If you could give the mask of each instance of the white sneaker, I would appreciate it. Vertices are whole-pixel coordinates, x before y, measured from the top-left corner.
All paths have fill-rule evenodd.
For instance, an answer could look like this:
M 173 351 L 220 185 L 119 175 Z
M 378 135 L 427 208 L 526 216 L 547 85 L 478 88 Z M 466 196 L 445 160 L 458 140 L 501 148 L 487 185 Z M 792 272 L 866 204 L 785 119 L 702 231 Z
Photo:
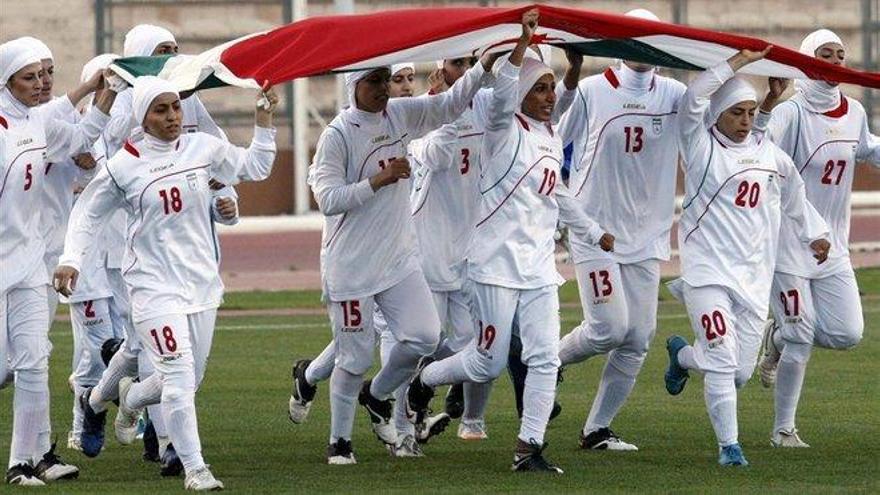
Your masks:
M 78 434 L 73 431 L 69 431 L 68 436 L 67 443 L 67 447 L 69 450 L 82 451 L 82 447 L 80 442 L 81 434 Z
M 416 426 L 416 436 L 418 443 L 426 443 L 432 438 L 443 433 L 451 421 L 449 414 L 445 412 L 438 413 L 440 414 L 429 417 L 422 423 Z
M 132 377 L 123 377 L 119 383 L 119 405 L 116 417 L 114 421 L 114 425 L 116 437 L 119 442 L 124 445 L 130 445 L 136 440 L 138 427 L 138 421 L 141 411 L 128 408 L 125 404 L 128 393 L 133 383 Z
M 396 457 L 424 457 L 424 454 L 419 444 L 413 435 L 409 434 L 402 436 L 398 435 L 398 444 L 393 448 L 392 455 Z
M 462 419 L 458 427 L 458 432 L 457 434 L 460 439 L 471 441 L 477 441 L 487 439 L 488 437 L 484 420 L 466 420 Z
M 622 440 L 608 427 L 604 427 L 593 431 L 585 435 L 581 431 L 580 445 L 582 449 L 589 450 L 628 451 L 638 451 L 638 447 Z
M 329 465 L 349 465 L 356 464 L 356 460 L 353 453 L 351 441 L 340 439 L 328 446 L 327 457 L 327 461 Z
M 791 430 L 780 430 L 774 433 L 771 438 L 771 444 L 773 447 L 784 448 L 809 448 L 810 445 L 802 441 L 799 437 L 796 429 L 792 428 Z
M 777 369 L 781 354 L 774 343 L 774 337 L 779 328 L 771 317 L 765 325 L 762 343 L 762 357 L 759 366 L 761 383 L 766 388 L 770 388 L 774 386 L 776 379 Z
M 224 486 L 222 482 L 216 479 L 207 467 L 204 467 L 186 475 L 185 482 L 185 490 L 202 491 L 218 491 L 224 489 Z

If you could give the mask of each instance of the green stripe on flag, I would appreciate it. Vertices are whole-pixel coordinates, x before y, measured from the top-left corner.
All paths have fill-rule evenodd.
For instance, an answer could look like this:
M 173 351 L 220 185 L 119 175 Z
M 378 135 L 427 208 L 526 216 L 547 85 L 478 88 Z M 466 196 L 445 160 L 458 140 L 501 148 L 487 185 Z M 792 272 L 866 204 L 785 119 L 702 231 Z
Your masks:
M 704 68 L 692 64 L 643 42 L 632 39 L 609 39 L 578 43 L 569 43 L 565 45 L 574 49 L 578 52 L 585 55 L 620 59 L 677 69 L 700 71 Z

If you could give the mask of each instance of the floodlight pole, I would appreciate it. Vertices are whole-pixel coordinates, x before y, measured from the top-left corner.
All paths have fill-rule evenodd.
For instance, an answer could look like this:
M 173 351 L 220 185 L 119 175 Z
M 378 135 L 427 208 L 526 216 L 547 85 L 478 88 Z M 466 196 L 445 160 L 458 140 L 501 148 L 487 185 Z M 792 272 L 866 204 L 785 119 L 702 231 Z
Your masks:
M 310 199 L 307 179 L 309 162 L 308 127 L 307 107 L 308 103 L 308 78 L 298 78 L 293 81 L 293 127 L 292 131 L 293 151 L 293 176 L 294 214 L 299 215 L 309 212 L 310 208 Z M 291 0 L 291 7 L 294 22 L 307 17 L 307 0 Z

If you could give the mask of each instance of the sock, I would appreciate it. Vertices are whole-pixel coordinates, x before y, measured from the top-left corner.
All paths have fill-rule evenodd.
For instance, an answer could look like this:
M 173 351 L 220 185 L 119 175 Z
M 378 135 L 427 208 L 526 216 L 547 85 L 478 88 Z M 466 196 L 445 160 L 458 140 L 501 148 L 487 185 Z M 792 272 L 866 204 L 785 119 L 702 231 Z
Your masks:
M 126 347 L 119 349 L 110 361 L 99 382 L 92 390 L 89 399 L 90 406 L 97 414 L 107 409 L 107 403 L 118 398 L 118 384 L 121 378 L 128 376 L 132 377 L 137 376 L 137 359 L 126 352 Z
M 470 380 L 465 364 L 467 349 L 441 361 L 436 361 L 427 366 L 423 371 L 421 377 L 422 382 L 427 385 L 433 387 L 444 385 L 466 382 Z
M 187 474 L 205 467 L 205 463 L 201 454 L 201 447 L 194 401 L 195 381 L 193 366 L 177 366 L 172 370 L 168 371 L 163 377 L 162 395 L 161 400 L 166 412 L 167 426 L 170 438 Z
M 326 380 L 330 377 L 335 365 L 335 342 L 331 341 L 313 361 L 309 365 L 306 370 L 305 375 L 306 381 L 311 385 L 316 385 L 320 382 Z
M 525 381 L 524 404 L 520 430 L 518 438 L 527 443 L 533 440 L 539 444 L 543 443 L 544 436 L 549 417 L 552 410 L 555 398 L 557 373 L 556 369 L 547 369 L 530 367 Z
M 131 385 L 126 399 L 125 406 L 134 410 L 140 410 L 147 406 L 159 404 L 162 399 L 163 387 L 162 378 L 158 373 L 154 373 L 144 380 Z
M 394 392 L 395 401 L 394 410 L 394 420 L 399 439 L 403 439 L 406 435 L 415 435 L 415 425 L 409 419 L 407 412 L 407 395 L 408 385 L 406 382 Z
M 584 435 L 604 427 L 609 427 L 614 418 L 629 396 L 635 384 L 638 369 L 632 374 L 625 373 L 617 368 L 623 364 L 619 359 L 615 359 L 613 350 L 606 363 L 598 388 L 598 392 L 594 400 L 583 430 Z
M 372 380 L 370 391 L 375 398 L 382 400 L 390 398 L 396 389 L 407 382 L 413 377 L 420 358 L 423 355 L 410 345 L 404 342 L 397 342 L 388 350 L 387 361 Z
M 783 430 L 795 429 L 795 418 L 798 404 L 812 347 L 810 344 L 794 343 L 789 342 L 785 346 L 778 367 L 775 388 L 775 415 L 774 433 Z
M 14 412 L 12 430 L 12 441 L 10 449 L 9 467 L 23 463 L 34 465 L 41 460 L 44 453 L 40 451 L 40 437 L 41 430 L 48 421 L 49 411 L 49 401 L 48 370 L 19 370 L 16 377 L 13 404 Z
M 158 430 L 157 431 L 157 438 L 159 446 L 159 453 L 160 457 L 165 453 L 170 443 L 170 439 L 167 435 L 159 435 Z M 163 418 L 164 416 L 164 406 L 159 406 L 163 411 Z M 155 420 L 152 416 L 150 421 L 154 421 L 154 429 L 155 427 Z M 164 419 L 163 424 L 164 426 Z
M 704 396 L 709 416 L 719 444 L 722 447 L 738 443 L 737 404 L 737 394 L 735 386 L 733 373 L 726 373 L 706 372 L 704 376 Z
M 74 386 L 73 409 L 72 407 L 73 418 L 71 427 L 71 431 L 75 437 L 79 437 L 82 431 L 83 413 L 79 403 L 79 398 L 85 390 L 87 388 L 76 384 Z
M 696 362 L 695 357 L 694 350 L 693 346 L 689 345 L 688 346 L 682 347 L 679 351 L 677 357 L 679 364 L 686 369 L 694 370 L 699 372 L 699 368 Z
M 363 383 L 363 376 L 352 374 L 342 369 L 336 368 L 330 378 L 331 433 L 330 438 L 330 444 L 334 443 L 339 439 L 351 440 L 357 398 Z
M 510 348 L 507 361 L 507 370 L 513 386 L 517 413 L 518 417 L 522 417 L 524 405 L 523 397 L 525 388 L 525 382 L 529 369 L 527 365 L 522 362 L 522 342 L 518 336 L 512 336 Z
M 464 411 L 462 416 L 462 420 L 483 420 L 485 417 L 485 412 L 492 388 L 493 382 L 482 383 L 470 382 L 464 382 L 463 386 L 464 402 Z

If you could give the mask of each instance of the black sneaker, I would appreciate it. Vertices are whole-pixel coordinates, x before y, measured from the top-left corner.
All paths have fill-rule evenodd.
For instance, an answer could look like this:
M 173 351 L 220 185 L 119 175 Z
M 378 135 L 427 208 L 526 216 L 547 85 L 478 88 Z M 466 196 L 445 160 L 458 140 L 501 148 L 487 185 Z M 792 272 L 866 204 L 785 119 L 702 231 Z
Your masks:
M 458 419 L 462 417 L 464 409 L 463 384 L 459 383 L 460 384 L 455 384 L 450 387 L 445 398 L 445 413 L 452 419 Z
M 585 450 L 601 450 L 624 451 L 638 451 L 637 446 L 623 441 L 609 428 L 605 427 L 591 432 L 585 436 L 581 431 L 580 438 L 580 447 Z
M 8 469 L 6 475 L 6 483 L 11 485 L 30 486 L 44 486 L 45 484 L 36 474 L 34 467 L 29 464 L 21 463 L 23 464 L 18 464 Z
M 563 474 L 563 470 L 557 466 L 547 461 L 542 455 L 548 444 L 539 445 L 532 440 L 529 444 L 529 452 L 524 454 L 516 453 L 511 469 L 516 472 L 547 472 L 559 474 Z
M 51 444 L 50 450 L 46 453 L 34 469 L 36 476 L 46 483 L 63 479 L 74 479 L 78 477 L 79 473 L 79 469 L 75 466 L 63 462 L 55 453 L 57 442 Z
M 112 338 L 107 340 L 102 344 L 101 351 L 101 357 L 105 367 L 109 365 L 109 363 L 113 357 L 118 351 L 121 347 L 124 340 L 122 339 Z
M 429 404 L 434 395 L 434 389 L 422 383 L 421 378 L 421 374 L 425 367 L 435 361 L 432 357 L 427 356 L 422 358 L 418 366 L 416 375 L 410 382 L 407 393 L 408 411 L 409 416 L 414 418 L 416 426 L 425 423 L 429 413 Z
M 145 427 L 143 435 L 144 452 L 142 456 L 145 461 L 150 462 L 161 462 L 161 457 L 159 453 L 159 444 L 157 435 L 152 421 L 148 420 Z
M 553 420 L 561 414 L 562 408 L 561 404 L 559 402 L 555 401 L 549 417 L 548 422 Z
M 357 464 L 352 449 L 352 444 L 351 440 L 339 439 L 336 442 L 329 445 L 327 451 L 327 463 L 333 465 L 338 465 Z
M 181 475 L 184 471 L 182 463 L 173 446 L 174 445 L 170 443 L 161 457 L 161 462 L 160 475 L 164 477 L 173 477 Z
M 436 415 L 428 417 L 425 422 L 416 425 L 416 441 L 421 444 L 426 444 L 430 439 L 443 433 L 448 426 L 451 420 L 450 416 L 445 411 Z
M 317 391 L 317 387 L 308 383 L 306 379 L 306 370 L 312 360 L 304 359 L 296 362 L 292 370 L 293 383 L 291 397 L 289 401 L 289 419 L 296 424 L 301 424 L 306 420 L 313 400 Z
M 104 445 L 104 429 L 106 422 L 107 411 L 105 410 L 99 413 L 95 412 L 90 405 L 89 398 L 93 387 L 88 387 L 79 398 L 81 408 L 83 411 L 83 421 L 81 439 L 82 453 L 88 457 L 95 457 L 99 455 Z
M 371 379 L 364 382 L 357 401 L 367 410 L 371 421 L 371 428 L 376 435 L 385 445 L 396 446 L 397 442 L 397 432 L 394 424 L 392 420 L 393 412 L 393 399 L 381 400 L 374 397 L 370 391 Z

